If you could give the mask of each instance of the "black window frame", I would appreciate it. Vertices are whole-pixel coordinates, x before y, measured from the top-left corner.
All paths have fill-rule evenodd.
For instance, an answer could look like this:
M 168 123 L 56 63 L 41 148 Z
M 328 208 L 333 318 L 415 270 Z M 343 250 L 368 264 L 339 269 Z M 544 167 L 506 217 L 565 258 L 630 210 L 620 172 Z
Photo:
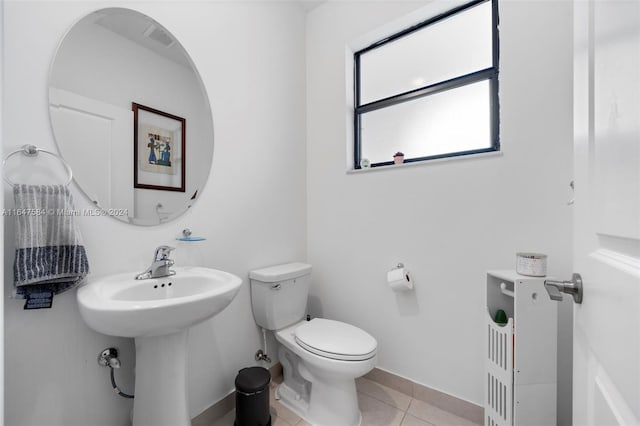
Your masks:
M 423 97 L 461 87 L 482 81 L 489 81 L 490 87 L 490 130 L 492 143 L 490 147 L 421 157 L 405 158 L 404 162 L 408 163 L 496 151 L 500 151 L 499 117 L 499 31 L 498 0 L 475 0 L 428 19 L 414 26 L 407 28 L 354 53 L 354 169 L 361 169 L 361 116 L 366 113 Z M 408 35 L 486 2 L 490 2 L 492 9 L 492 66 L 484 69 L 394 95 L 362 105 L 360 105 L 360 56 L 365 53 Z M 394 161 L 372 163 L 370 167 L 393 165 Z

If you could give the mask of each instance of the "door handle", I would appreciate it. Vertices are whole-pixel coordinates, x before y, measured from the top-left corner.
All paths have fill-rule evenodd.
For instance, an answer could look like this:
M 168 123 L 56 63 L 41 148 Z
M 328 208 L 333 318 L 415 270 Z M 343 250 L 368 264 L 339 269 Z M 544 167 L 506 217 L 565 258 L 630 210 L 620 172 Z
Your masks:
M 544 285 L 551 299 L 559 301 L 563 300 L 563 293 L 572 295 L 575 304 L 581 304 L 583 297 L 583 285 L 581 276 L 577 273 L 574 273 L 571 280 L 567 281 L 545 280 Z

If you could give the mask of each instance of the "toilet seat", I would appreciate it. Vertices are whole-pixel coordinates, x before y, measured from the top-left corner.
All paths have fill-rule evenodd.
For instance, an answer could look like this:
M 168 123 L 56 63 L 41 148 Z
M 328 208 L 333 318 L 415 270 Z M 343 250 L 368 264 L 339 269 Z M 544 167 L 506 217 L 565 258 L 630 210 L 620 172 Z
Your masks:
M 320 356 L 332 359 L 350 361 L 360 361 L 369 359 L 375 356 L 377 347 L 377 342 L 373 337 L 364 331 L 352 325 L 337 321 L 318 318 L 316 318 L 301 325 L 295 329 L 294 334 L 295 340 L 298 345 L 310 352 Z

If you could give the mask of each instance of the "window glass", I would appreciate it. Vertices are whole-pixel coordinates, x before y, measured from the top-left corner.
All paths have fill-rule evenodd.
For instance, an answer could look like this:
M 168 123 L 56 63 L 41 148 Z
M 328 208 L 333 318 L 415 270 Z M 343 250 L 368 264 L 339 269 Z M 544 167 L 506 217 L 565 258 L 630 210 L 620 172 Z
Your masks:
M 492 67 L 492 10 L 490 1 L 478 5 L 468 10 L 432 24 L 368 51 L 360 55 L 361 105 L 460 76 Z
M 361 116 L 361 136 L 367 143 L 362 146 L 362 158 L 367 158 L 373 163 L 392 161 L 393 154 L 397 151 L 403 152 L 406 158 L 427 157 L 491 147 L 490 110 L 490 86 L 488 80 L 425 97 L 366 113 Z

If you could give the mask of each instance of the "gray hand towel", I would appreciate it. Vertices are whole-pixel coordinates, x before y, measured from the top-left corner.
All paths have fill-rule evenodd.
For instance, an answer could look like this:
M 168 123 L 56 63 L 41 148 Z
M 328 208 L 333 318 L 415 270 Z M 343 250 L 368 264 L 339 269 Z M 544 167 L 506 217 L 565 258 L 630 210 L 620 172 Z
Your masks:
M 81 235 L 75 219 L 77 215 L 70 192 L 65 185 L 22 185 L 14 185 L 14 194 L 16 213 L 16 249 L 14 265 L 14 283 L 16 295 L 28 297 L 43 297 L 42 294 L 59 294 L 78 285 L 89 272 L 89 265 Z

